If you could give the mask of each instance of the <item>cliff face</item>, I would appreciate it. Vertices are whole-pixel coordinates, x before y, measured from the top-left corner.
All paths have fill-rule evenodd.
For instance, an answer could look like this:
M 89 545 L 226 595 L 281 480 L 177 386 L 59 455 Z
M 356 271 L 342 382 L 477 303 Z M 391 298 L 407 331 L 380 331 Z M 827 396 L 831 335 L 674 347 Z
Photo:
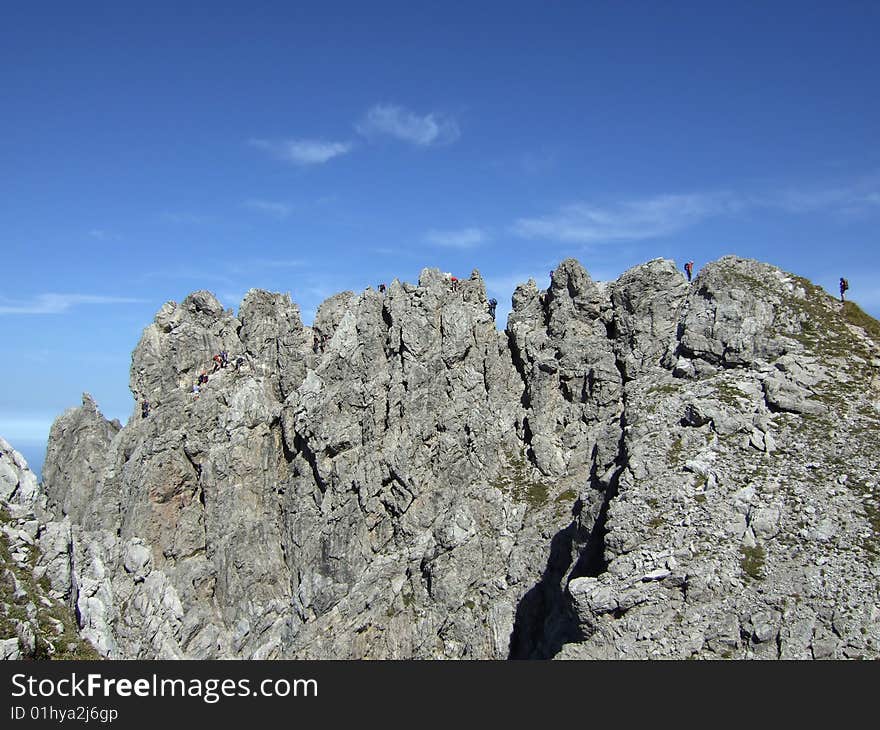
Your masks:
M 44 472 L 48 507 L 55 512 L 42 536 L 52 586 L 76 606 L 83 634 L 108 657 L 396 658 L 619 657 L 876 657 L 880 652 L 880 568 L 877 561 L 880 349 L 842 306 L 808 283 L 764 264 L 728 257 L 709 265 L 690 285 L 668 260 L 650 261 L 609 284 L 594 283 L 578 261 L 565 260 L 544 292 L 530 282 L 517 288 L 506 332 L 496 330 L 477 271 L 454 291 L 438 270 L 423 270 L 418 286 L 395 281 L 385 293 L 340 294 L 321 305 L 311 330 L 287 296 L 249 291 L 236 318 L 205 291 L 162 307 L 133 353 L 130 384 L 135 398 L 152 404 L 147 418 L 136 408 L 125 428 L 105 422 L 90 399 L 55 422 Z M 222 349 L 231 356 L 195 397 L 191 385 Z
M 69 545 L 69 526 L 55 524 L 47 507 L 47 498 L 21 454 L 0 437 L 0 659 L 99 659 L 94 648 L 80 638 L 76 621 L 63 591 L 53 590 L 49 575 L 54 575 L 56 584 L 68 587 L 70 582 L 67 556 L 59 557 L 58 542 L 52 537 L 62 534 L 61 546 Z M 50 555 L 43 555 L 41 544 L 50 549 Z

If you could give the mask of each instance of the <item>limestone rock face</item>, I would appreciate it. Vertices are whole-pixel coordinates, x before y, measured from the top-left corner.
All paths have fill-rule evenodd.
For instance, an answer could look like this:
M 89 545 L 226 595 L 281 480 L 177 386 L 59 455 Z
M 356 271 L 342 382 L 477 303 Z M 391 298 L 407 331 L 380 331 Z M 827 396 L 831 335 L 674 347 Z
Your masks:
M 667 363 L 671 355 L 670 344 L 675 341 L 676 332 L 688 292 L 688 286 L 682 273 L 669 260 L 657 259 L 625 272 L 612 287 L 612 299 L 614 306 L 614 317 L 613 321 L 616 353 L 624 376 L 628 379 L 634 378 L 652 367 Z
M 64 592 L 52 588 L 53 584 L 68 587 L 71 581 L 67 552 L 70 546 L 70 526 L 67 518 L 61 523 L 51 521 L 51 515 L 47 508 L 47 496 L 39 487 L 35 476 L 20 453 L 0 437 L 0 659 L 97 659 L 96 649 L 80 638 L 76 619 Z M 62 537 L 53 540 L 50 535 Z
M 104 465 L 106 454 L 112 440 L 122 427 L 118 421 L 110 422 L 101 415 L 95 402 L 88 393 L 84 393 L 81 408 L 70 409 L 54 421 L 50 434 L 44 477 L 50 506 L 60 515 L 67 515 L 75 522 L 80 522 L 95 496 L 94 491 Z
M 0 437 L 0 501 L 5 505 L 13 504 L 25 508 L 34 508 L 35 504 L 40 502 L 41 495 L 36 477 L 29 468 L 23 456 L 12 448 L 10 444 Z
M 53 588 L 78 610 L 81 634 L 111 658 L 209 658 L 848 657 L 880 654 L 877 545 L 879 348 L 825 293 L 766 264 L 728 257 L 707 266 L 690 285 L 670 261 L 654 260 L 628 271 L 615 283 L 598 283 L 573 258 L 560 263 L 546 292 L 530 281 L 516 290 L 506 332 L 496 330 L 479 271 L 454 286 L 443 272 L 425 268 L 416 284 L 393 281 L 385 291 L 343 292 L 322 304 L 308 329 L 288 296 L 251 289 L 235 316 L 206 291 L 163 306 L 134 349 L 130 381 L 134 399 L 152 404 L 145 418 L 137 405 L 126 427 L 104 421 L 91 399 L 60 417 L 52 431 L 43 484 L 48 508 L 40 538 Z M 195 394 L 192 385 L 223 349 L 230 357 Z

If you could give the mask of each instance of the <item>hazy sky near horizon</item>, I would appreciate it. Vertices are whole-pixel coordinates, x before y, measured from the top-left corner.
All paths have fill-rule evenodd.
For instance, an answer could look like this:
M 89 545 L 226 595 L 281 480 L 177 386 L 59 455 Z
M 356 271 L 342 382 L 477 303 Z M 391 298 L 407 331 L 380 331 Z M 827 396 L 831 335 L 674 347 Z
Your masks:
M 126 421 L 134 405 L 127 387 L 130 352 L 162 303 L 207 288 L 233 308 L 251 286 L 291 293 L 309 324 L 319 302 L 336 292 L 400 279 L 416 282 L 420 268 L 433 266 L 465 276 L 478 267 L 504 321 L 514 285 L 531 277 L 546 287 L 548 271 L 566 256 L 578 257 L 595 279 L 615 278 L 630 266 L 660 256 L 703 264 L 728 253 L 757 258 L 810 278 L 836 294 L 837 277 L 848 276 L 853 300 L 880 316 L 880 139 L 880 2 L 447 2 L 295 3 L 23 3 L 5 6 L 0 34 L 0 234 L 5 266 L 0 298 L 0 434 L 38 463 L 51 420 L 89 390 L 106 416 Z

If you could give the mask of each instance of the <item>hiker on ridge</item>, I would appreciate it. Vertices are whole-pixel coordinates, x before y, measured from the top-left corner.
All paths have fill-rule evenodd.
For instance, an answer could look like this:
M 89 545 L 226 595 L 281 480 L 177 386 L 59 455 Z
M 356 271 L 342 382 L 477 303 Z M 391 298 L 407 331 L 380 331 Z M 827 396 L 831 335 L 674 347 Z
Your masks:
M 839 285 L 841 302 L 845 302 L 845 293 L 849 288 L 848 282 L 846 278 L 841 277 Z
M 689 283 L 692 279 L 693 261 L 688 261 L 684 266 L 687 276 Z

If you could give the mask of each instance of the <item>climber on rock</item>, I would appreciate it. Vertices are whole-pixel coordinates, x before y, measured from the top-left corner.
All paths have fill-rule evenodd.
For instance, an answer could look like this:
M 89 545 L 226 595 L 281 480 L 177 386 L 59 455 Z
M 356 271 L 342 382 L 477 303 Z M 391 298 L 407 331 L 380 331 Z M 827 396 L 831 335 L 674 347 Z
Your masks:
M 198 384 L 200 385 L 207 384 L 208 382 L 208 374 L 206 370 L 203 370 L 199 376 L 198 380 Z
M 458 291 L 459 283 L 459 281 L 457 277 L 453 276 L 450 277 L 451 288 L 453 292 L 454 292 Z
M 141 406 L 141 412 L 144 419 L 148 417 L 150 412 L 150 404 L 148 400 L 143 400 Z
M 378 291 L 383 294 L 386 292 L 386 286 L 384 283 L 380 283 L 378 287 Z
M 495 298 L 491 298 L 488 303 L 488 310 L 493 319 L 495 318 L 497 304 L 497 300 Z
M 221 363 L 221 367 L 223 368 L 227 367 L 228 363 L 228 352 L 224 350 L 220 352 Z
M 688 261 L 684 266 L 687 276 L 689 283 L 692 279 L 692 276 L 694 261 Z
M 221 355 L 217 354 L 212 357 L 213 363 L 212 374 L 217 372 L 222 366 L 222 360 Z
M 849 288 L 848 279 L 841 277 L 839 285 L 841 302 L 845 302 L 845 293 Z
M 236 358 L 235 363 L 235 368 L 238 372 L 240 370 L 242 366 L 245 362 L 245 358 L 240 355 Z

